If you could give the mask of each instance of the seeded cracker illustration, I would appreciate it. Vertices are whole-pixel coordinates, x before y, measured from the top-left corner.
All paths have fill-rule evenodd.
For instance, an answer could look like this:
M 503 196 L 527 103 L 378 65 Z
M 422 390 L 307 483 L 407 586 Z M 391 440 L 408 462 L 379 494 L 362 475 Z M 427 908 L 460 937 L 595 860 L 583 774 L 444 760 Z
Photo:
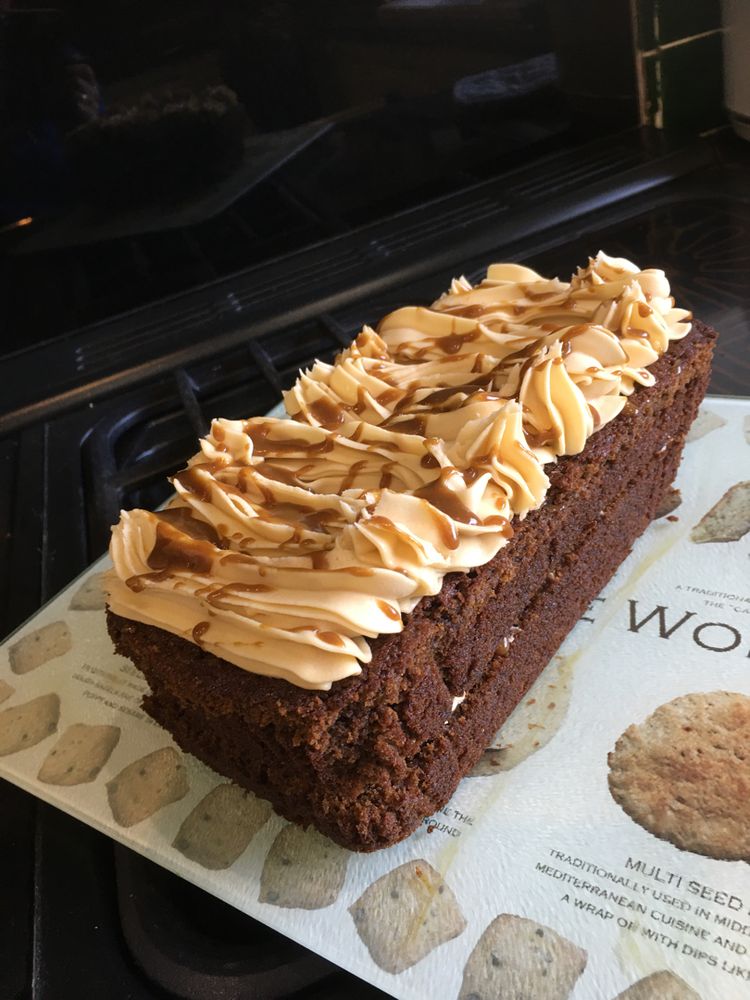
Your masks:
M 50 693 L 4 710 L 0 712 L 0 756 L 9 755 L 34 746 L 56 731 L 60 712 L 60 701 L 57 694 Z
M 311 828 L 306 831 L 294 825 L 290 825 L 283 828 L 277 836 L 266 858 L 261 878 L 260 901 L 277 906 L 291 908 L 316 909 L 329 906 L 336 901 L 345 881 L 350 852 L 334 843 Z
M 67 728 L 43 762 L 37 776 L 40 781 L 48 784 L 71 786 L 92 781 L 96 778 L 108 760 L 120 737 L 120 727 L 105 725 L 89 725 L 78 723 Z
M 666 516 L 674 512 L 682 504 L 682 497 L 679 489 L 672 487 L 667 492 L 660 503 L 654 516 L 655 520 Z
M 62 656 L 72 648 L 72 641 L 70 632 L 66 623 L 62 621 L 57 621 L 42 627 L 24 636 L 10 647 L 9 654 L 11 670 L 18 675 L 25 674 L 35 669 L 52 659 Z
M 585 951 L 547 927 L 525 918 L 503 913 L 493 920 L 481 936 L 466 964 L 459 1000 L 496 1000 L 500 998 L 527 998 L 535 1000 L 566 1000 L 587 964 L 587 955 Z
M 225 783 L 214 788 L 197 804 L 183 822 L 173 842 L 173 846 L 186 857 L 208 869 L 219 870 L 229 868 L 245 850 L 252 839 L 265 823 L 272 812 L 270 804 L 233 784 Z
M 0 703 L 1 703 L 8 699 L 14 692 L 14 688 L 6 682 L 0 679 Z
M 123 769 L 107 786 L 109 803 L 115 822 L 124 827 L 133 826 L 165 806 L 181 799 L 187 794 L 189 787 L 185 768 L 180 754 L 171 747 L 164 747 L 138 759 Z
M 690 532 L 691 540 L 696 543 L 739 541 L 750 529 L 750 480 L 733 485 Z
M 691 427 L 686 438 L 686 443 L 698 440 L 714 430 L 726 425 L 727 421 L 718 415 L 708 410 L 701 409 Z
M 365 890 L 359 898 L 349 909 L 358 933 L 375 963 L 388 973 L 399 973 L 415 964 L 439 946 L 461 934 L 465 928 L 466 922 L 453 893 L 437 871 L 424 860 L 420 859 L 402 865 L 383 876 Z
M 550 664 L 529 690 L 526 696 L 494 737 L 489 746 L 468 776 L 485 776 L 512 769 L 548 743 L 556 733 L 566 715 L 570 698 L 570 668 L 565 658 L 557 656 Z
M 633 820 L 656 836 L 682 849 L 722 860 L 750 860 L 750 697 L 737 693 L 719 691 L 684 695 L 660 706 L 641 725 L 632 725 L 621 735 L 609 757 L 609 785 L 612 796 Z
M 104 610 L 106 603 L 106 597 L 103 587 L 104 572 L 90 575 L 72 596 L 69 606 L 70 610 L 85 611 Z
M 679 977 L 670 971 L 664 970 L 653 973 L 638 981 L 619 994 L 614 1000 L 701 1000 L 701 996 Z

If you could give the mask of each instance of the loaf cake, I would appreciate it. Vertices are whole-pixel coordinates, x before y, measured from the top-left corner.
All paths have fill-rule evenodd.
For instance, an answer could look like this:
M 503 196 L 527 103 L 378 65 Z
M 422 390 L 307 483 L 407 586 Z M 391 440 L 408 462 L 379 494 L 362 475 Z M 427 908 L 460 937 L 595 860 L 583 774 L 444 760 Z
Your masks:
M 173 480 L 176 497 L 162 512 L 124 511 L 112 537 L 113 572 L 108 577 L 108 626 L 116 648 L 143 672 L 150 687 L 143 707 L 181 746 L 233 781 L 269 800 L 280 814 L 358 852 L 384 848 L 407 836 L 446 801 L 650 521 L 675 478 L 684 439 L 706 389 L 715 333 L 674 305 L 666 275 L 600 253 L 564 283 L 513 264 L 492 265 L 478 286 L 460 278 L 430 307 L 402 307 L 362 333 L 331 365 L 318 362 L 284 395 L 289 419 L 214 420 L 200 451 Z

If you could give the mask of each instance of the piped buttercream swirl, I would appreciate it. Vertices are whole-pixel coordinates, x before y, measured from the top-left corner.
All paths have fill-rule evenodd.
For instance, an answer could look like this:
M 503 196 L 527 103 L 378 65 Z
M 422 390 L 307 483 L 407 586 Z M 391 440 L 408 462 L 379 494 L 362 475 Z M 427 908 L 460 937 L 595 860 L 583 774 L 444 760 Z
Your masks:
M 290 419 L 214 420 L 198 454 L 173 479 L 176 495 L 165 511 L 124 511 L 112 534 L 109 603 L 114 613 L 173 632 L 243 669 L 318 690 L 359 672 L 372 656 L 367 639 L 403 630 L 404 618 L 424 596 L 438 593 L 447 572 L 464 572 L 490 561 L 513 534 L 513 522 L 541 505 L 550 484 L 544 466 L 562 456 L 579 454 L 592 434 L 617 416 L 636 386 L 654 384 L 649 366 L 690 329 L 690 313 L 675 307 L 665 274 L 598 253 L 566 283 L 515 264 L 494 264 L 476 287 L 461 277 L 430 307 L 404 307 L 386 316 L 375 330 L 367 326 L 332 365 L 317 361 L 283 397 Z

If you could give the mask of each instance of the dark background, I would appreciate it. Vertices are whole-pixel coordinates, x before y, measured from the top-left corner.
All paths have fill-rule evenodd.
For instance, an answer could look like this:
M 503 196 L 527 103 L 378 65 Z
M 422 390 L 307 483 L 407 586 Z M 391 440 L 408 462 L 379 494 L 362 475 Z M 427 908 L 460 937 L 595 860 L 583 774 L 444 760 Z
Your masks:
M 9 352 L 240 270 L 481 181 L 546 153 L 639 123 L 633 32 L 628 4 L 563 4 L 538 0 L 495 0 L 447 3 L 364 0 L 201 3 L 69 3 L 38 13 L 39 4 L 6 3 L 0 10 L 0 296 Z

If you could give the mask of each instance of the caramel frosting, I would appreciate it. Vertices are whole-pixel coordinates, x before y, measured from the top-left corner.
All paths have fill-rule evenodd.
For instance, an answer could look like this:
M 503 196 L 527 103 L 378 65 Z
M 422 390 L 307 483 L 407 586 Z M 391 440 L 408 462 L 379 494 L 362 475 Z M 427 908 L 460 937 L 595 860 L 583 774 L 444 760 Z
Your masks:
M 214 420 L 198 454 L 172 479 L 177 495 L 163 512 L 125 511 L 112 533 L 108 604 L 116 614 L 165 629 L 250 672 L 281 678 L 304 688 L 328 690 L 333 682 L 359 673 L 372 656 L 367 639 L 399 631 L 421 597 L 439 593 L 445 573 L 466 571 L 490 561 L 513 535 L 513 522 L 542 504 L 550 482 L 544 468 L 560 456 L 580 453 L 590 436 L 618 415 L 636 386 L 655 383 L 648 367 L 690 330 L 690 313 L 675 307 L 665 273 L 600 253 L 566 283 L 515 264 L 494 264 L 476 287 L 461 277 L 431 307 L 407 306 L 384 317 L 376 331 L 367 326 L 333 365 L 316 362 L 283 397 L 290 419 Z

